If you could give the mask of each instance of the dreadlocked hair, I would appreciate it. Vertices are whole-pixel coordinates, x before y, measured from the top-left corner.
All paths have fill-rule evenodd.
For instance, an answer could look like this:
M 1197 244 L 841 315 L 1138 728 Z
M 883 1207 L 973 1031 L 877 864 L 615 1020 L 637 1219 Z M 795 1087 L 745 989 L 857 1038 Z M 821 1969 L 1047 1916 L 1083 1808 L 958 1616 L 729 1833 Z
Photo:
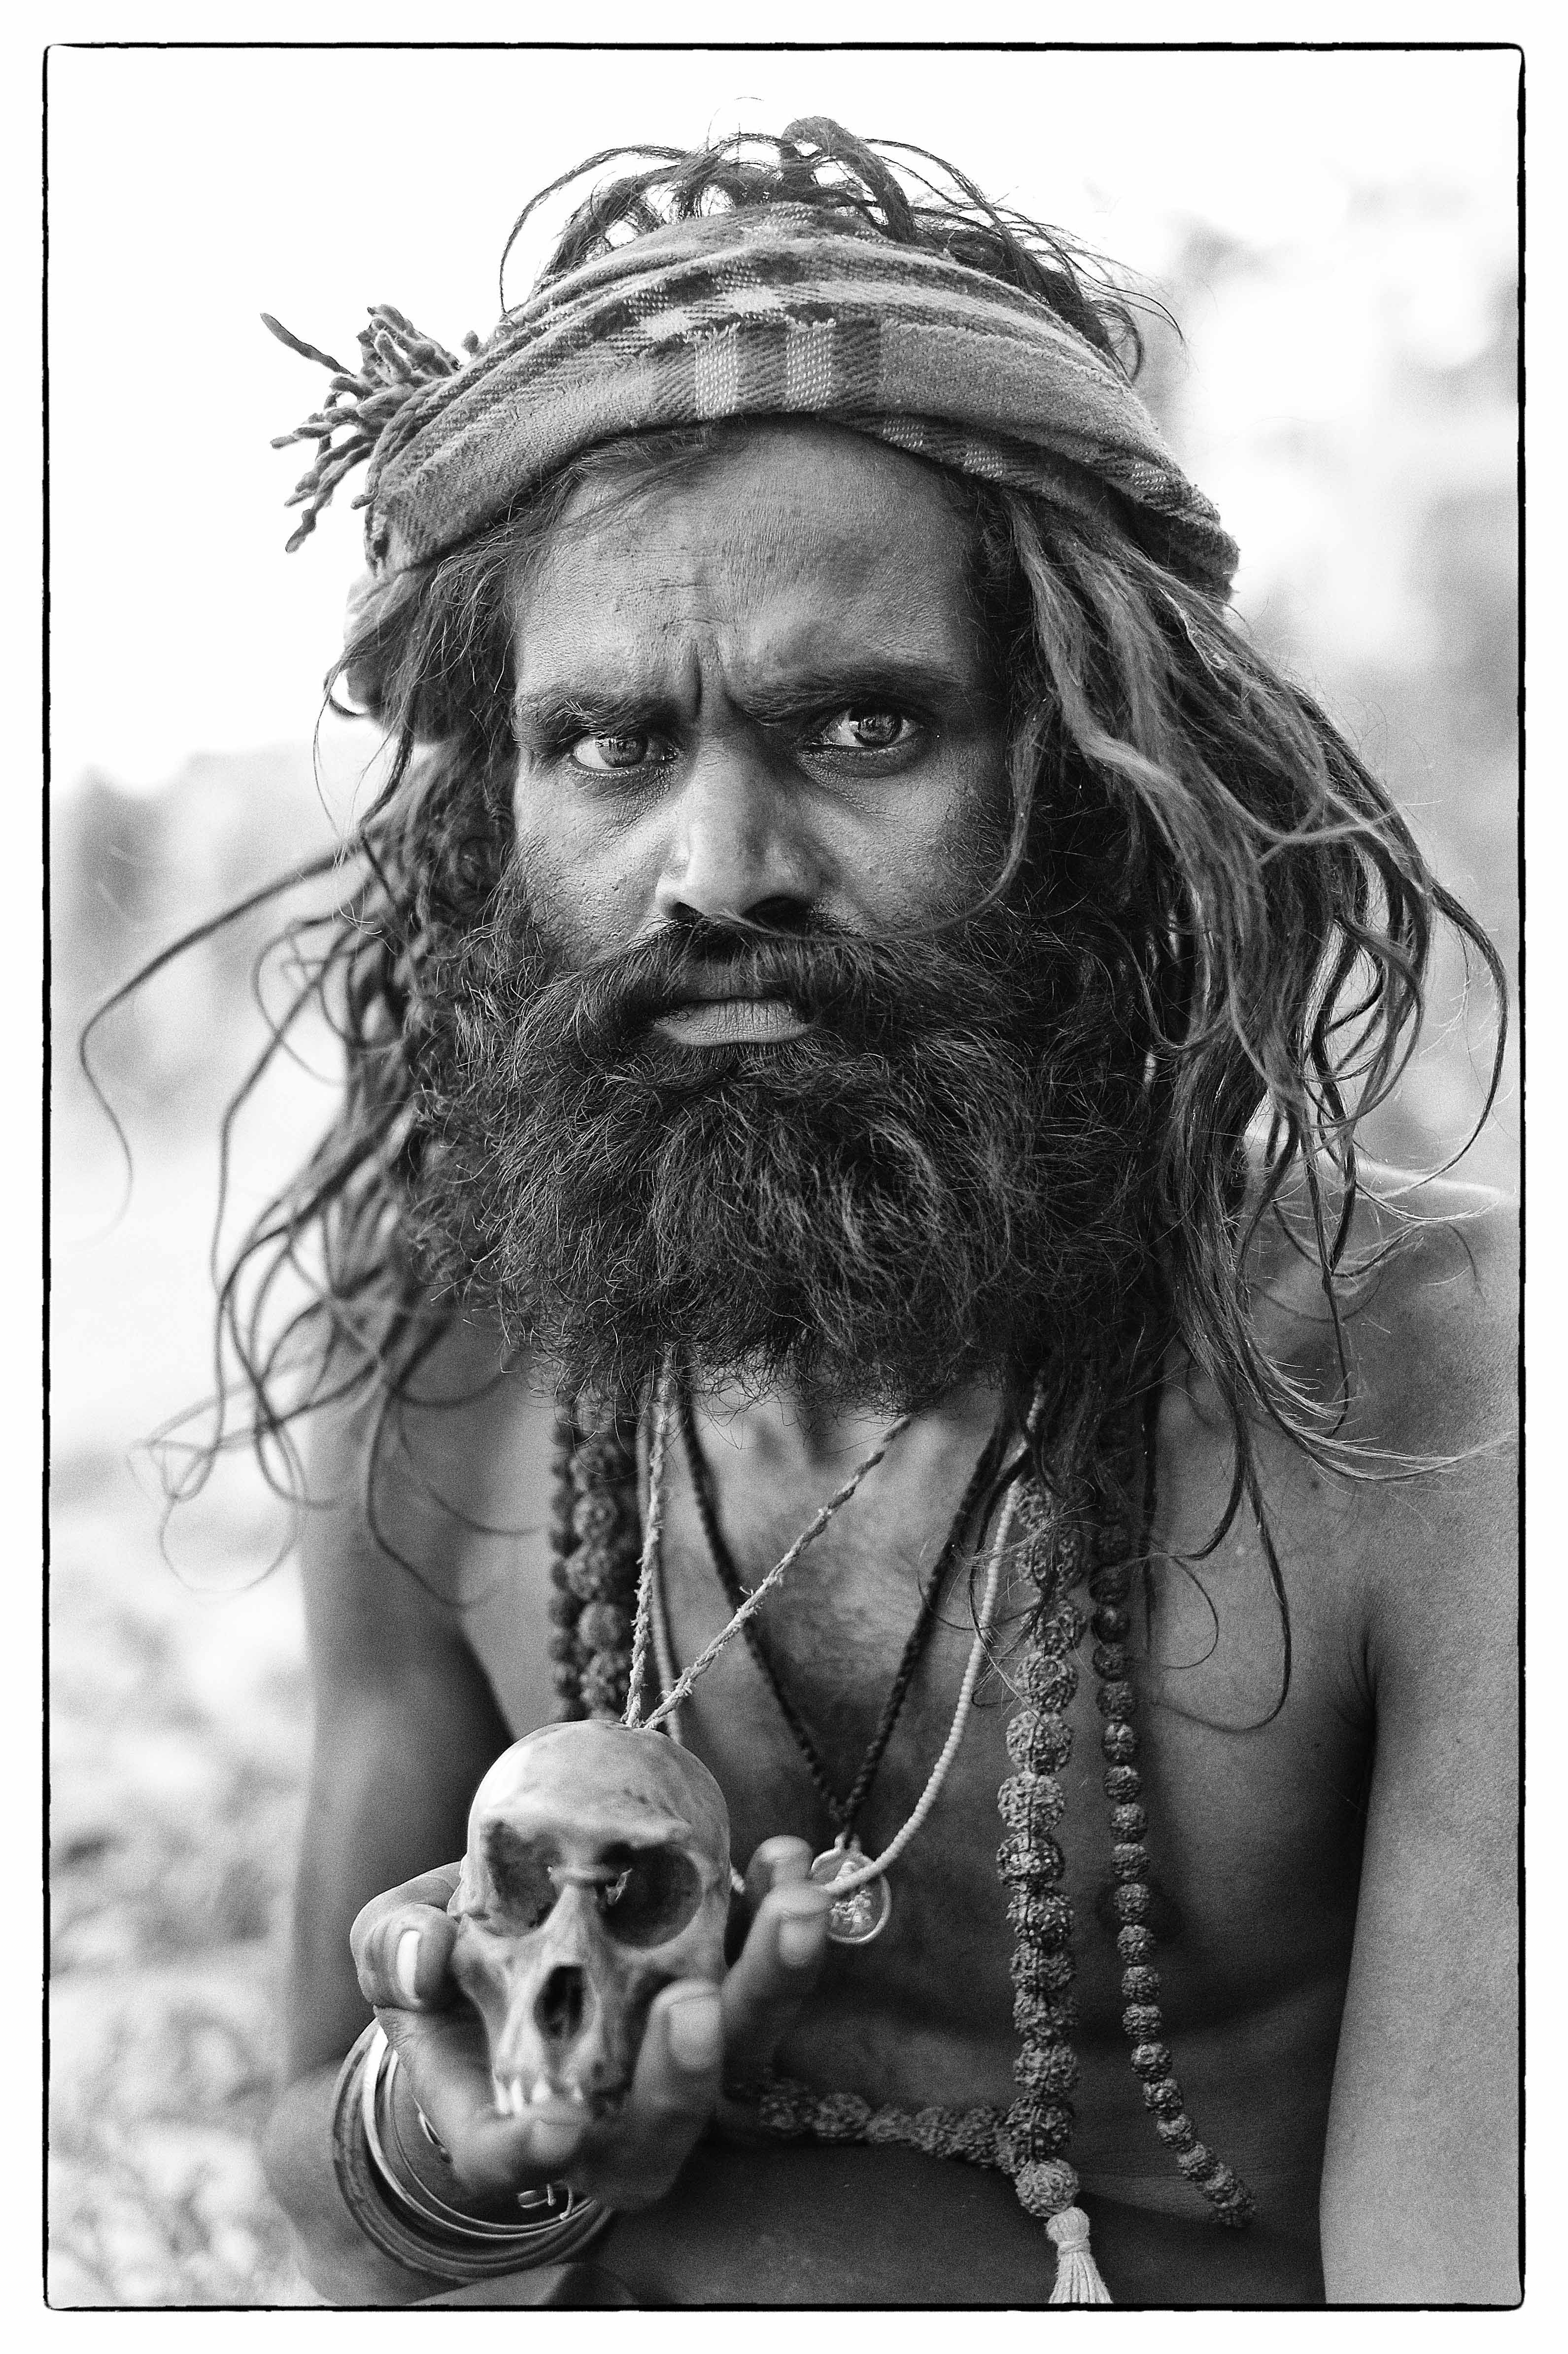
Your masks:
M 1112 981 L 1160 1141 L 1146 1170 L 1148 1263 L 1085 1364 L 1002 1369 L 1022 1401 L 1043 1377 L 1033 1449 L 1043 1479 L 1083 1485 L 1107 1415 L 1153 1391 L 1172 1341 L 1212 1384 L 1234 1434 L 1234 1480 L 1217 1542 L 1246 1495 L 1258 1510 L 1253 1432 L 1272 1422 L 1317 1460 L 1360 1477 L 1388 1469 L 1339 1434 L 1346 1400 L 1308 1396 L 1260 1350 L 1248 1315 L 1247 1246 L 1297 1172 L 1311 1213 L 1302 1248 L 1316 1261 L 1337 1333 L 1357 1191 L 1356 1133 L 1394 1087 L 1416 1041 L 1435 925 L 1450 923 L 1505 999 L 1501 960 L 1478 926 L 1436 880 L 1390 799 L 1312 698 L 1277 672 L 1218 601 L 1170 573 L 1116 525 L 1018 491 L 938 472 L 969 527 L 971 588 L 1006 710 L 1012 805 L 1007 852 L 980 906 L 1013 892 L 1070 938 L 1086 976 Z M 748 426 L 718 424 L 629 439 L 589 452 L 471 543 L 399 576 L 365 603 L 327 685 L 383 722 L 392 754 L 383 789 L 336 860 L 281 879 L 278 892 L 334 864 L 349 881 L 332 913 L 296 919 L 278 938 L 292 961 L 294 996 L 232 1104 L 225 1129 L 303 1013 L 323 1011 L 343 1042 L 345 1084 L 337 1117 L 305 1166 L 250 1225 L 217 1283 L 216 1407 L 200 1443 L 185 1451 L 187 1492 L 226 1447 L 253 1443 L 273 1484 L 299 1493 L 295 1426 L 326 1402 L 363 1392 L 378 1403 L 366 1482 L 418 1368 L 451 1323 L 456 1301 L 435 1289 L 411 1240 L 405 1211 L 429 1141 L 421 1105 L 433 997 L 423 983 L 461 938 L 492 921 L 511 853 L 513 623 L 518 579 L 585 479 L 605 477 L 636 491 Z M 1044 299 L 1130 374 L 1140 350 L 1128 303 L 1060 233 L 993 206 L 963 176 L 916 149 L 942 183 L 815 118 L 770 141 L 737 137 L 700 151 L 609 150 L 536 197 L 515 224 L 507 251 L 538 204 L 583 174 L 634 153 L 655 160 L 598 188 L 569 216 L 544 279 L 675 217 L 776 201 L 854 210 L 882 235 L 943 252 Z M 214 927 L 166 949 L 127 990 Z M 1500 1023 L 1483 1120 L 1501 1073 Z
M 1215 1388 L 1235 1437 L 1234 1474 L 1222 1533 L 1245 1491 L 1257 1500 L 1251 1430 L 1261 1414 L 1321 1463 L 1354 1476 L 1369 1469 L 1363 1449 L 1335 1436 L 1350 1398 L 1340 1303 L 1360 1187 L 1356 1140 L 1361 1123 L 1393 1093 L 1418 1038 L 1435 927 L 1447 921 L 1489 977 L 1500 1015 L 1481 1122 L 1499 1085 L 1507 981 L 1492 942 L 1433 875 L 1398 809 L 1311 696 L 1284 678 L 1217 602 L 1166 573 L 1112 527 L 1005 490 L 981 493 L 981 564 L 1008 646 L 1013 790 L 1012 840 L 992 892 L 1004 892 L 1025 864 L 1045 875 L 1061 918 L 1084 931 L 1091 955 L 1115 970 L 1154 1108 L 1149 1222 L 1160 1238 L 1166 1330 L 1133 1324 L 1121 1395 L 1143 1387 L 1172 1334 Z M 1315 1399 L 1295 1385 L 1255 1343 L 1248 1305 L 1248 1245 L 1270 1216 L 1316 1259 L 1335 1336 L 1341 1381 L 1334 1399 Z M 1280 1210 L 1292 1172 L 1299 1172 L 1311 1223 L 1305 1246 Z M 1040 1425 L 1049 1438 L 1072 1412 L 1065 1368 Z M 1079 1391 L 1084 1428 L 1120 1402 L 1090 1384 Z
M 506 264 L 524 227 L 549 200 L 609 164 L 647 157 L 643 170 L 624 173 L 595 189 L 574 208 L 537 282 L 539 289 L 630 239 L 670 224 L 718 213 L 782 204 L 809 206 L 826 213 L 850 213 L 889 242 L 916 246 L 982 272 L 1049 305 L 1097 349 L 1130 376 L 1142 362 L 1143 347 L 1136 314 L 1139 307 L 1165 315 L 1160 304 L 1116 284 L 1104 260 L 1067 234 L 991 201 L 964 173 L 910 142 L 858 138 L 829 117 L 799 118 L 778 137 L 742 131 L 698 150 L 620 145 L 587 158 L 531 198 L 514 222 L 501 257 L 500 297 L 506 310 Z

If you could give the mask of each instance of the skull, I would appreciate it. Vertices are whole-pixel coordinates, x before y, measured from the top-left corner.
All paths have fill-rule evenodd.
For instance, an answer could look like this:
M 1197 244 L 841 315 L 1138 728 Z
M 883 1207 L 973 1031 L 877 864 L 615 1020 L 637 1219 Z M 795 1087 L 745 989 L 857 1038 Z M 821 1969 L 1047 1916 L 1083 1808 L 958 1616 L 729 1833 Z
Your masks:
M 729 1889 L 729 1826 L 723 1793 L 706 1767 L 666 1737 L 594 1719 L 549 1725 L 515 1743 L 491 1766 L 472 1799 L 462 1872 L 448 1909 L 458 1923 L 452 1972 L 485 2023 L 497 2109 L 517 2116 L 563 2100 L 604 2115 L 625 2098 L 654 1995 L 678 1978 L 722 1981 Z

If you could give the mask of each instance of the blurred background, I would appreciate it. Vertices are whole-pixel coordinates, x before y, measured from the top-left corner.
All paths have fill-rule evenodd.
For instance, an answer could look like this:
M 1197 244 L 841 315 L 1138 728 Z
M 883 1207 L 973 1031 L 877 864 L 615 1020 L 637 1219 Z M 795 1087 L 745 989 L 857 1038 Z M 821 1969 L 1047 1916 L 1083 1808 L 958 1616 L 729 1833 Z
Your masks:
M 376 744 L 359 726 L 316 716 L 359 544 L 347 503 L 291 558 L 282 504 L 304 461 L 267 445 L 316 403 L 322 379 L 260 330 L 263 308 L 325 350 L 349 350 L 366 305 L 387 299 L 450 346 L 497 316 L 495 263 L 521 203 L 583 154 L 640 137 L 674 144 L 818 111 L 946 154 L 988 187 L 1112 256 L 1171 308 L 1185 340 L 1152 323 L 1144 389 L 1181 457 L 1243 546 L 1237 607 L 1261 642 L 1315 689 L 1398 796 L 1438 870 L 1516 959 L 1515 60 L 1480 53 L 631 53 L 54 50 L 49 79 L 54 1022 L 52 2299 L 61 2306 L 308 2303 L 253 2155 L 271 2083 L 278 1950 L 310 1723 L 288 1511 L 238 1458 L 163 1532 L 157 1479 L 138 1442 L 205 1393 L 219 1114 L 264 1036 L 251 975 L 268 923 L 242 921 L 182 960 L 101 1030 L 96 1067 L 132 1140 L 134 1183 L 73 1062 L 85 1013 L 164 941 L 334 839 L 362 795 Z M 1375 1140 L 1386 1159 L 1429 1168 L 1458 1150 L 1479 1108 L 1489 1049 L 1489 1007 L 1446 955 L 1428 1041 Z M 329 1044 L 304 1035 L 240 1120 L 228 1214 L 240 1224 L 325 1122 L 333 1097 Z M 1511 1068 L 1499 1108 L 1459 1173 L 1511 1186 L 1519 1129 Z M 541 253 L 537 239 L 508 273 L 514 300 Z

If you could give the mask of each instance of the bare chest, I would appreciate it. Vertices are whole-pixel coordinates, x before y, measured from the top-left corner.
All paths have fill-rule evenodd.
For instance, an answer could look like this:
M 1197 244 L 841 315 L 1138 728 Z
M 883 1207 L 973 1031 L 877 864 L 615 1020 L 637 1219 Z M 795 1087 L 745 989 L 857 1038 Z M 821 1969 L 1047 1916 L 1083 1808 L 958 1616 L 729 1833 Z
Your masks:
M 1160 1559 L 1135 1611 L 1133 1659 L 1163 2010 L 1200 2126 L 1263 2175 L 1317 2162 L 1354 1920 L 1367 1734 L 1344 1690 L 1342 1615 L 1313 1568 L 1323 1537 L 1299 1527 L 1281 1532 L 1296 1656 L 1284 1705 L 1282 1622 L 1256 1539 L 1244 1532 L 1202 1564 Z M 999 1787 L 1012 1770 L 1005 1742 L 1032 1590 L 1004 1592 L 995 1637 L 953 1763 L 923 1829 L 889 1873 L 892 1915 L 874 1945 L 839 1949 L 780 2062 L 789 2071 L 881 2101 L 1005 2105 L 1013 2092 L 1012 1940 L 996 1867 Z M 779 1832 L 828 1848 L 886 1715 L 957 1490 L 947 1489 L 859 1497 L 770 1598 L 760 1621 L 770 1676 L 742 1639 L 730 1642 L 682 1711 L 682 1734 L 726 1789 L 737 1862 Z M 1086 1648 L 1069 1721 L 1065 1891 L 1074 1910 L 1080 2029 L 1079 2163 L 1119 2177 L 1168 2172 L 1126 2060 L 1101 1730 Z M 966 1556 L 948 1582 L 853 1828 L 869 1855 L 878 1855 L 911 1819 L 949 1734 L 975 1632 L 977 1564 Z M 473 1621 L 476 1647 L 517 1729 L 549 1710 L 540 1674 L 545 1562 L 531 1545 Z M 730 1615 L 688 1481 L 671 1481 L 663 1553 L 670 1644 L 678 1666 L 694 1659 Z M 749 1585 L 779 1556 L 812 1503 L 730 1476 L 717 1498 L 734 1564 Z M 1170 1537 L 1202 1500 L 1195 1478 L 1168 1480 Z

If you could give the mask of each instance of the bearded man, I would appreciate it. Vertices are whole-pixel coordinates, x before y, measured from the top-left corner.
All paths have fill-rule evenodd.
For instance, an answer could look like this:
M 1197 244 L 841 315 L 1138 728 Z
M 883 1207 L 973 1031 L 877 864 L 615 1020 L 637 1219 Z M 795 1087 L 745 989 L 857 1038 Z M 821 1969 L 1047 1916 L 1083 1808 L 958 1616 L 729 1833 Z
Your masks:
M 368 457 L 367 575 L 339 673 L 396 748 L 389 784 L 355 840 L 363 875 L 308 980 L 347 1041 L 344 1108 L 313 1161 L 254 1234 L 251 1266 L 314 1265 L 318 1303 L 269 1354 L 228 1294 L 270 1436 L 313 1430 L 303 1551 L 318 1724 L 296 1910 L 289 2079 L 267 2147 L 311 2277 L 342 2303 L 1023 2306 L 1104 2296 L 1146 2304 L 1511 2301 L 1516 2296 L 1510 1221 L 1496 1204 L 1442 1182 L 1372 1182 L 1354 1140 L 1409 1051 L 1435 923 L 1496 960 L 1344 740 L 1226 617 L 1234 549 L 1129 388 L 1129 314 L 1061 238 L 819 121 L 772 140 L 646 155 L 581 204 L 533 295 L 459 359 L 382 309 L 314 419 L 304 530 L 348 468 Z M 554 1716 L 616 1720 L 662 1686 L 664 1721 L 719 1782 L 741 1861 L 724 1984 L 680 1976 L 653 1997 L 629 2084 L 504 2085 L 453 1973 L 453 1894 L 471 1794 L 500 1752 Z

